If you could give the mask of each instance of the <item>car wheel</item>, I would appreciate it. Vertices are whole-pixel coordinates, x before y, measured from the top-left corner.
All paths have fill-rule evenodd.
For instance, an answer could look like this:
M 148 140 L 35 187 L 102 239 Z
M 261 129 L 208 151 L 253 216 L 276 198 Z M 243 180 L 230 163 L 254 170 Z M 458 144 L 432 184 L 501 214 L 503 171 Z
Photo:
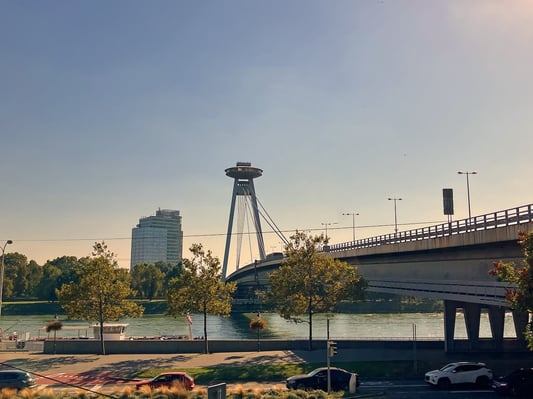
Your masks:
M 489 378 L 486 376 L 481 376 L 476 379 L 476 385 L 483 386 L 485 386 L 489 384 Z
M 451 383 L 449 379 L 447 378 L 442 378 L 438 380 L 437 387 L 440 389 L 449 389 L 451 385 Z
M 296 389 L 301 390 L 305 390 L 308 388 L 303 384 L 298 384 L 296 388 Z

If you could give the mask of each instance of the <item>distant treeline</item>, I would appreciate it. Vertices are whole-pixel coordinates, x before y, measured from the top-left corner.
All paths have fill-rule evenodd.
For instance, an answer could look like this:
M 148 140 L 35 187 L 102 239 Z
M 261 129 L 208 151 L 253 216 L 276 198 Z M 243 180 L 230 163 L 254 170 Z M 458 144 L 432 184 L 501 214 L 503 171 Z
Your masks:
M 26 301 L 28 302 L 21 301 L 19 302 L 4 302 L 2 306 L 2 315 L 7 316 L 36 315 L 53 315 L 64 316 L 65 313 L 58 302 Z M 138 301 L 145 309 L 144 314 L 162 314 L 166 313 L 167 307 L 166 301 L 162 300 L 156 301 Z
M 4 259 L 5 267 L 3 291 L 3 301 L 14 301 L 35 299 L 52 302 L 57 301 L 56 290 L 61 288 L 63 284 L 78 281 L 78 271 L 89 261 L 89 257 L 79 258 L 72 256 L 65 256 L 47 261 L 44 265 L 40 265 L 33 260 L 28 261 L 26 255 L 16 253 L 6 253 Z M 133 299 L 143 299 L 166 298 L 167 283 L 173 278 L 179 275 L 182 271 L 181 263 L 176 265 L 166 262 L 157 262 L 153 264 L 138 264 L 131 271 L 124 269 L 123 278 L 135 293 Z

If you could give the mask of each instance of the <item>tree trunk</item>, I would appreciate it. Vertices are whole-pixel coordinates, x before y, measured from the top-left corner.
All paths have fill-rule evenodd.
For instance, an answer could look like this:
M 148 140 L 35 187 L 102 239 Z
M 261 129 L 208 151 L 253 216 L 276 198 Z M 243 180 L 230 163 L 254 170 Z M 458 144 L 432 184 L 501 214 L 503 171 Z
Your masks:
M 105 351 L 104 336 L 104 332 L 103 325 L 104 327 L 104 322 L 101 318 L 100 323 L 100 337 L 101 351 L 101 355 L 105 355 L 106 354 Z
M 208 345 L 207 326 L 207 313 L 204 309 L 203 315 L 204 319 L 204 350 L 205 354 L 208 354 L 209 352 Z M 205 310 L 205 307 L 204 308 Z
M 310 351 L 313 350 L 312 337 L 312 317 L 313 313 L 311 309 L 308 314 L 309 318 L 309 349 Z

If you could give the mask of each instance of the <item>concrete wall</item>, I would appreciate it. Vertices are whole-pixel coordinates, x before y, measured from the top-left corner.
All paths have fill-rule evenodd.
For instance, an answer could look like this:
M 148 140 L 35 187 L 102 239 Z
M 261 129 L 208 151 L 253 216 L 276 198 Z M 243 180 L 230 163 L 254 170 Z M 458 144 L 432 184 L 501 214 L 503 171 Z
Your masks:
M 106 354 L 158 354 L 181 353 L 204 353 L 204 341 L 200 340 L 189 341 L 183 340 L 166 340 L 162 341 L 156 340 L 126 340 L 122 341 L 105 341 Z M 346 349 L 357 349 L 367 351 L 379 351 L 384 354 L 390 351 L 411 351 L 414 347 L 413 341 L 394 341 L 388 340 L 380 341 L 358 340 L 335 340 L 339 351 Z M 53 354 L 100 354 L 100 341 L 94 340 L 83 340 L 73 339 L 71 340 L 57 340 L 54 347 L 54 340 L 48 340 L 44 341 L 44 353 Z M 253 352 L 258 350 L 258 340 L 209 340 L 209 353 L 236 352 Z M 260 351 L 283 350 L 308 351 L 308 340 L 260 340 Z M 428 341 L 424 340 L 415 342 L 417 350 L 435 350 L 444 352 L 444 341 Z M 524 351 L 524 347 L 519 345 L 515 340 L 505 340 L 504 351 Z M 326 340 L 313 340 L 313 349 L 326 349 Z M 456 350 L 469 349 L 468 342 L 464 340 L 456 340 Z M 490 350 L 490 339 L 485 345 L 481 341 L 480 350 Z

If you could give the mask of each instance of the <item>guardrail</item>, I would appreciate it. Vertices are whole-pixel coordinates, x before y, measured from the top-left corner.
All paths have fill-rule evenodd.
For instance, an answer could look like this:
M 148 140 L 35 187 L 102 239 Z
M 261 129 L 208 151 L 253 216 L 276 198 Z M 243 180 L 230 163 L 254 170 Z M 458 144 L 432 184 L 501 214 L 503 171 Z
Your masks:
M 498 228 L 513 225 L 523 224 L 533 222 L 533 204 L 521 206 L 473 217 L 416 229 L 361 239 L 354 241 L 330 245 L 323 248 L 324 252 L 338 252 L 353 249 L 367 248 L 376 246 L 432 239 L 442 237 Z

